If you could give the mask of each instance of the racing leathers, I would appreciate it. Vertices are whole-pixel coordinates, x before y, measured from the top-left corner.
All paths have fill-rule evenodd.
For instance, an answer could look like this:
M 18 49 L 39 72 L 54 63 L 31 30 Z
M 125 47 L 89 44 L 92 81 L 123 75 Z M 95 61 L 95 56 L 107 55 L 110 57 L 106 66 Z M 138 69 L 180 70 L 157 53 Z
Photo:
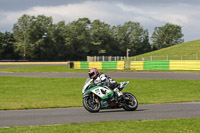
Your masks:
M 99 85 L 97 86 L 106 85 L 107 86 L 114 91 L 114 93 L 118 96 L 116 97 L 121 97 L 123 95 L 122 92 L 119 91 L 118 87 L 117 82 L 109 77 L 105 74 L 100 72 L 98 76 L 96 77 L 98 78 L 93 79 L 93 85 L 95 86 Z

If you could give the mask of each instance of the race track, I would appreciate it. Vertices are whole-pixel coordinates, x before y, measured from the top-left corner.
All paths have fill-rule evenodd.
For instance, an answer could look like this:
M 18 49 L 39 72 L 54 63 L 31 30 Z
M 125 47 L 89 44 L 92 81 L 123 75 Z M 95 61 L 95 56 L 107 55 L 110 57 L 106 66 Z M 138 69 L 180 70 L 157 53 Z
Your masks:
M 200 79 L 200 73 L 182 73 L 164 72 L 106 72 L 107 75 L 114 79 L 117 78 L 135 79 Z M 0 76 L 8 76 L 25 77 L 44 77 L 67 78 L 88 78 L 88 74 L 86 73 L 35 73 L 37 72 L 30 73 L 14 72 L 16 73 L 8 72 L 0 72 Z
M 16 110 L 6 110 L 8 111 L 0 110 L 0 127 L 20 126 L 37 125 L 44 125 L 61 124 L 72 123 L 91 122 L 108 121 L 131 120 L 148 120 L 163 119 L 186 118 L 200 118 L 200 102 L 190 102 L 188 103 L 179 103 L 157 104 L 147 104 L 139 105 L 138 110 L 129 112 L 122 109 L 108 110 L 103 110 L 98 113 L 90 113 L 86 111 L 83 107 L 73 108 L 65 108 L 43 109 Z M 113 78 L 113 79 L 117 78 L 136 79 L 200 79 L 200 73 L 183 73 L 161 72 L 107 72 L 106 74 Z M 43 77 L 66 78 L 86 78 L 88 77 L 87 73 L 23 73 L 17 72 L 19 73 L 0 72 L 0 76 L 5 76 L 28 77 Z
M 18 110 L 0 111 L 0 127 L 18 126 L 39 125 L 46 125 L 59 124 L 74 123 L 91 122 L 108 121 L 131 120 L 148 120 L 163 119 L 186 118 L 193 118 L 200 117 L 200 102 L 191 102 L 187 103 L 179 103 L 157 104 L 149 104 L 139 105 L 138 109 L 135 111 L 124 111 L 123 109 L 103 110 L 98 113 L 90 113 L 86 111 L 83 107 L 73 108 L 66 108 L 44 109 L 38 109 L 22 110 Z

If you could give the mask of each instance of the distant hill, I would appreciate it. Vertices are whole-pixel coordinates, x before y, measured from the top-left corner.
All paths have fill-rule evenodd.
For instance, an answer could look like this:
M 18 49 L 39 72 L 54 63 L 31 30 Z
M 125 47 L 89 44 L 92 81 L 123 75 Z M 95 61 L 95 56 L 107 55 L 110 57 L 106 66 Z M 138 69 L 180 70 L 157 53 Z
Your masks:
M 131 57 L 131 60 L 147 60 L 145 61 L 154 60 L 187 60 L 200 60 L 200 40 L 196 40 L 194 41 L 187 42 L 180 44 L 179 44 L 169 47 L 158 50 L 151 52 L 150 52 L 133 57 Z

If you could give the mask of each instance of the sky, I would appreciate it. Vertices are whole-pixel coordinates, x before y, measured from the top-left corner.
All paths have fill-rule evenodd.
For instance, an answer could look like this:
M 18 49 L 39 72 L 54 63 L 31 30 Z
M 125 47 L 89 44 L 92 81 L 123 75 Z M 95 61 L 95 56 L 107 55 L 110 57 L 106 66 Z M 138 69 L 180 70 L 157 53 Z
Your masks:
M 52 16 L 54 23 L 64 20 L 66 24 L 71 22 L 80 18 L 86 17 L 93 21 L 93 20 L 98 19 L 102 21 L 111 25 L 122 25 L 128 21 L 139 22 L 143 27 L 143 28 L 148 30 L 151 35 L 155 27 L 163 26 L 167 23 L 177 24 L 181 26 L 184 37 L 185 42 L 200 39 L 200 0 L 0 0 L 0 32 L 4 32 L 7 31 L 12 32 L 13 25 L 17 22 L 18 18 L 25 14 L 33 16 L 42 15 L 48 16 Z

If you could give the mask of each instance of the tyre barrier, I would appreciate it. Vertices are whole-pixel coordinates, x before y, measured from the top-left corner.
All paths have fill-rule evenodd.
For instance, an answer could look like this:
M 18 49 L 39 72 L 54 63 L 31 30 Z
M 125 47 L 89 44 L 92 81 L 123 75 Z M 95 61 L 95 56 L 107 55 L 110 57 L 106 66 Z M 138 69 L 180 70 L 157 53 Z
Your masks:
M 75 61 L 74 64 L 74 69 L 88 69 L 92 68 L 103 69 L 109 69 L 120 70 L 124 70 L 125 66 L 124 68 L 125 62 L 123 61 L 119 61 L 103 62 L 85 62 Z

